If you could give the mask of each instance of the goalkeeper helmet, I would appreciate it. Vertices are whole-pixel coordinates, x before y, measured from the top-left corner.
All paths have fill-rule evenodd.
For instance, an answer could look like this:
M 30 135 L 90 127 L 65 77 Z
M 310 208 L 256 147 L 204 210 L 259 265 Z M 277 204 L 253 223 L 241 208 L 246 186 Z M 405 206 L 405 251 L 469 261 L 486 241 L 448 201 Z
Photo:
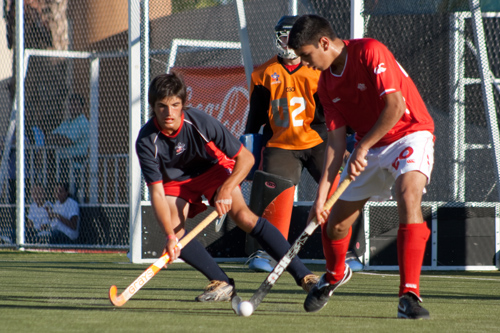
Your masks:
M 275 27 L 275 43 L 278 50 L 278 56 L 282 58 L 289 59 L 294 59 L 298 57 L 291 48 L 290 50 L 287 45 L 289 33 L 293 25 L 298 18 L 298 16 L 282 16 Z

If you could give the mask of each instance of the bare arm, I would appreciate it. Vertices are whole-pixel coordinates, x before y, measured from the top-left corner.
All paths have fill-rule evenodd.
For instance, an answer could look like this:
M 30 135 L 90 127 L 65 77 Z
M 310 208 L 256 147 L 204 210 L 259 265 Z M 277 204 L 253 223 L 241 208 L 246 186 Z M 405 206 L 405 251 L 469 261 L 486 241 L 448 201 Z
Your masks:
M 320 180 L 316 199 L 311 210 L 311 213 L 315 213 L 319 223 L 324 223 L 328 217 L 329 211 L 323 211 L 323 206 L 328 198 L 328 194 L 333 183 L 342 165 L 346 148 L 346 142 L 345 138 L 346 134 L 346 126 L 328 132 L 327 146 L 325 150 L 325 156 L 322 176 Z M 312 217 L 310 213 L 310 218 Z
M 353 151 L 348 169 L 349 174 L 353 179 L 363 171 L 366 164 L 365 159 L 368 150 L 393 128 L 403 115 L 405 111 L 406 107 L 404 100 L 400 92 L 393 93 L 384 95 L 384 100 L 386 105 L 374 126 L 372 128 L 359 142 L 355 150 Z
M 167 237 L 167 243 L 165 251 L 168 251 L 171 261 L 177 259 L 180 253 L 180 249 L 176 248 L 177 242 L 176 235 L 174 231 L 174 228 L 171 223 L 171 213 L 166 199 L 165 194 L 162 183 L 151 184 L 148 188 L 150 195 L 151 203 L 156 219 L 160 227 L 163 231 Z
M 241 151 L 235 158 L 235 165 L 232 173 L 220 187 L 214 199 L 215 203 L 215 207 L 220 217 L 231 209 L 232 200 L 232 196 L 231 194 L 235 187 L 239 185 L 245 178 L 253 166 L 255 161 L 254 157 L 250 151 L 244 147 L 242 147 Z
M 48 208 L 47 207 L 48 211 L 49 218 L 53 219 L 55 218 L 62 222 L 64 224 L 71 228 L 71 229 L 76 230 L 78 222 L 79 216 L 75 215 L 71 217 L 68 219 L 63 216 L 60 214 L 53 211 L 52 208 Z
M 62 216 L 59 217 L 60 220 L 65 224 L 74 230 L 78 229 L 77 228 L 77 225 L 79 217 L 75 215 L 76 216 L 73 216 L 69 219 L 67 219 Z

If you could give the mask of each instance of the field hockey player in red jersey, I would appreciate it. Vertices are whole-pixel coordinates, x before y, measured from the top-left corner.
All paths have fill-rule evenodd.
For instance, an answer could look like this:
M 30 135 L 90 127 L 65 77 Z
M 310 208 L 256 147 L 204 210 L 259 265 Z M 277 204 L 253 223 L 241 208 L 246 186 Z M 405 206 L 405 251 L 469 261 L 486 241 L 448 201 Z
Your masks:
M 318 311 L 325 306 L 335 289 L 350 280 L 352 273 L 344 261 L 351 234 L 351 226 L 368 199 L 390 199 L 393 184 L 398 207 L 399 225 L 397 240 L 397 250 L 400 273 L 399 301 L 397 314 L 399 318 L 429 319 L 429 312 L 421 306 L 419 285 L 421 269 L 426 245 L 430 232 L 422 216 L 421 207 L 422 195 L 430 179 L 433 164 L 434 124 L 414 83 L 386 46 L 376 40 L 368 38 L 349 40 L 338 39 L 327 19 L 316 15 L 303 15 L 296 21 L 290 32 L 288 44 L 302 60 L 303 64 L 322 71 L 318 85 L 318 93 L 323 106 L 328 130 L 328 145 L 325 164 L 316 199 L 311 211 L 323 225 L 322 233 L 323 247 L 326 260 L 326 272 L 307 296 L 304 305 L 307 312 Z M 345 150 L 345 134 L 347 125 L 356 132 L 357 144 L 348 161 L 341 177 L 350 177 L 353 181 L 329 212 L 322 210 L 329 188 L 340 168 Z

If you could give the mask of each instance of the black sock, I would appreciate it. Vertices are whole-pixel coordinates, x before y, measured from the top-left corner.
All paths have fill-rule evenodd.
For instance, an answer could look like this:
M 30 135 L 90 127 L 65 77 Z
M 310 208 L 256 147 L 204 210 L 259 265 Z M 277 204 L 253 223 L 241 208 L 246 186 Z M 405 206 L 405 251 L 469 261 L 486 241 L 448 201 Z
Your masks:
M 251 236 L 255 238 L 267 253 L 277 261 L 279 262 L 291 246 L 290 245 L 277 228 L 272 225 L 267 219 L 260 217 L 255 226 L 249 234 Z M 293 277 L 299 287 L 303 278 L 307 275 L 312 273 L 300 260 L 297 255 L 290 263 L 287 268 L 287 270 Z
M 193 239 L 183 248 L 181 250 L 180 258 L 206 276 L 210 280 L 215 280 L 224 281 L 228 283 L 230 282 L 228 277 L 222 269 L 218 265 L 213 258 L 207 251 L 200 242 L 195 239 Z

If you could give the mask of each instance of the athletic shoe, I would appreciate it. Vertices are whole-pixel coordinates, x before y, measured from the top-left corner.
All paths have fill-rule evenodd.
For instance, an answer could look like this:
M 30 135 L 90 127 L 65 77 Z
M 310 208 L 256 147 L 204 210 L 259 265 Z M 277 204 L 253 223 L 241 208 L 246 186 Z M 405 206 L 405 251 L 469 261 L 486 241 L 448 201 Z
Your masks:
M 353 272 L 355 272 L 362 271 L 364 268 L 364 266 L 354 252 L 350 251 L 348 251 L 346 255 L 345 263 L 350 267 Z
M 229 301 L 234 292 L 234 280 L 230 278 L 230 283 L 223 281 L 216 280 L 212 280 L 209 284 L 205 289 L 204 293 L 196 297 L 195 300 L 199 302 L 204 302 Z
M 411 293 L 405 293 L 399 298 L 398 311 L 397 317 L 407 319 L 430 319 L 429 311 L 419 305 L 419 298 L 415 294 Z
M 303 278 L 301 282 L 301 286 L 305 292 L 309 293 L 312 288 L 317 284 L 320 278 L 319 277 L 319 276 L 312 274 L 308 274 Z
M 277 263 L 271 256 L 264 251 L 258 250 L 250 256 L 246 263 L 248 264 L 249 269 L 259 272 L 272 272 Z
M 349 266 L 345 265 L 344 277 L 341 280 L 334 284 L 330 284 L 330 283 L 326 281 L 326 274 L 323 274 L 316 285 L 311 289 L 306 298 L 304 304 L 304 309 L 308 312 L 316 312 L 320 310 L 325 306 L 335 290 L 342 285 L 349 281 L 352 276 L 352 272 Z
M 346 265 L 348 265 L 351 269 L 354 272 L 358 272 L 363 270 L 364 268 L 364 266 L 359 260 L 355 259 L 350 259 L 345 261 Z

